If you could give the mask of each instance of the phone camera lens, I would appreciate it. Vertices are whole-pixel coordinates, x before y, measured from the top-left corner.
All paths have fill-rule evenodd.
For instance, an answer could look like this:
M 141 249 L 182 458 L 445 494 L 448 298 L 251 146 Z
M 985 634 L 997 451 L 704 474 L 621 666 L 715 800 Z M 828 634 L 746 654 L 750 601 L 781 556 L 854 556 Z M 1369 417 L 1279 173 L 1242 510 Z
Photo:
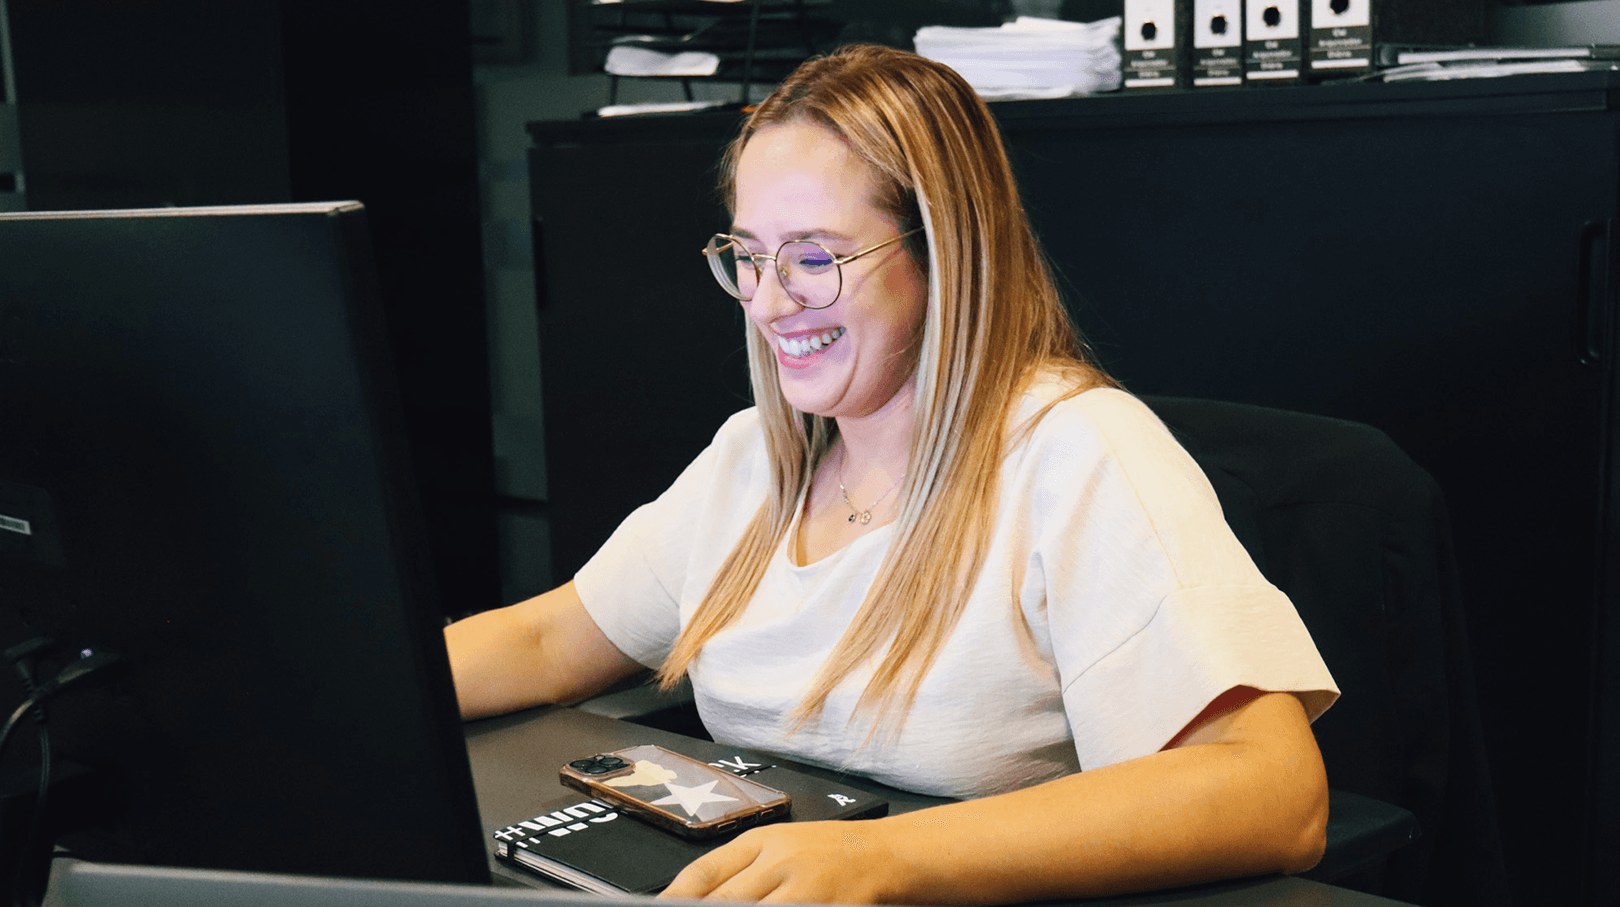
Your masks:
M 604 774 L 622 769 L 628 765 L 626 761 L 616 756 L 608 755 L 598 755 L 585 759 L 578 760 L 568 763 L 570 767 L 585 774 L 594 775 Z

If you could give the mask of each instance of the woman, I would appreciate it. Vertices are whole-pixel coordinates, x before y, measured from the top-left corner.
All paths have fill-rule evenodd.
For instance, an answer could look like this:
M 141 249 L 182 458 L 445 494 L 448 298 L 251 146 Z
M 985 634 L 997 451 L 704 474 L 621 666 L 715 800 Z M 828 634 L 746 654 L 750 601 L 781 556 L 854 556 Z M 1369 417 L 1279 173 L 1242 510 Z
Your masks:
M 723 287 L 743 305 L 757 407 L 734 416 L 668 492 L 630 517 L 573 582 L 537 599 L 454 624 L 446 633 L 463 713 L 469 717 L 586 697 L 648 665 L 670 683 L 689 675 L 706 725 L 716 739 L 859 772 L 897 786 L 965 801 L 864 823 L 791 823 L 755 829 L 691 865 L 665 894 L 806 902 L 992 902 L 1100 894 L 1314 866 L 1324 845 L 1327 787 L 1309 724 L 1338 694 L 1290 603 L 1262 579 L 1225 524 L 1206 480 L 1150 412 L 1084 359 L 1028 225 L 992 117 L 964 81 L 947 68 L 901 51 L 859 46 L 805 64 L 758 107 L 727 155 L 725 178 L 734 223 L 704 249 Z

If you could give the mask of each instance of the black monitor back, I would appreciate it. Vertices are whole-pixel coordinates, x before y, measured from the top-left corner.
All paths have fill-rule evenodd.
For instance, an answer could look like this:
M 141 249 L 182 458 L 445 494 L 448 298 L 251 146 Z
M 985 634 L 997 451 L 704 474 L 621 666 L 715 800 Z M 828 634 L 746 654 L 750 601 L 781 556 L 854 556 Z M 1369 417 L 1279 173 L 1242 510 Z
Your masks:
M 113 791 L 95 827 L 73 837 L 73 847 L 87 857 L 167 865 L 437 881 L 487 881 L 487 862 L 394 389 L 363 211 L 355 202 L 292 206 L 0 215 L 0 646 L 44 635 L 57 641 L 47 673 L 85 649 L 119 653 L 126 667 L 114 684 L 65 692 L 48 710 L 59 755 L 104 773 Z M 0 706 L 21 701 L 21 685 L 7 674 L 0 682 Z M 13 744 L 8 763 L 33 750 Z

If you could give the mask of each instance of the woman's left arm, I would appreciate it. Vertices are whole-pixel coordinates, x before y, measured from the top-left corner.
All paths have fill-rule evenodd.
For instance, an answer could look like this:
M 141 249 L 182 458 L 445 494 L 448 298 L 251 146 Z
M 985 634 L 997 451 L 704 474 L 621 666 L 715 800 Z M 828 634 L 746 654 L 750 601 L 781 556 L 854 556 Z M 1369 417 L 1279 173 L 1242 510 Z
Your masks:
M 1163 750 L 1152 755 L 1080 773 L 1015 792 L 867 821 L 788 823 L 755 829 L 693 863 L 667 889 L 664 895 L 797 902 L 980 904 L 1111 894 L 1266 873 L 1304 871 L 1319 861 L 1324 848 L 1329 796 L 1322 761 L 1303 707 L 1293 695 L 1237 688 L 1221 696 Z

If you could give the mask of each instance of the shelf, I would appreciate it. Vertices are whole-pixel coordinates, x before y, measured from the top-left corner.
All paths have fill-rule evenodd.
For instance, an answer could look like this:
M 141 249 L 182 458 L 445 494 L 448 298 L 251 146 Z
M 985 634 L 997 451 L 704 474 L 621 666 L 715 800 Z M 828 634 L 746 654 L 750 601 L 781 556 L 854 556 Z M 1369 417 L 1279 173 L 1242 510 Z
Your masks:
M 579 17 L 572 26 L 575 38 L 572 63 L 581 72 L 601 72 L 608 51 L 614 46 L 627 45 L 668 53 L 707 52 L 721 57 L 720 72 L 702 77 L 651 77 L 740 82 L 750 46 L 754 52 L 750 81 L 777 81 L 808 57 L 831 48 L 844 28 L 844 21 L 829 14 L 835 7 L 829 0 L 776 0 L 757 5 L 750 2 L 721 3 L 698 0 L 632 0 L 622 3 L 584 2 L 574 8 Z M 638 76 L 618 76 L 614 78 L 649 78 Z
M 1010 101 L 991 104 L 999 121 L 1021 123 L 1030 128 L 1055 128 L 1218 124 L 1396 117 L 1422 117 L 1597 112 L 1620 109 L 1620 72 L 1597 72 L 1542 74 L 1435 82 L 1333 82 L 1310 85 L 1197 90 L 1131 91 L 1046 101 Z
M 1620 109 L 1620 73 L 1592 72 L 1518 76 L 1494 79 L 1428 83 L 1348 83 L 1204 91 L 1118 92 L 1079 98 L 995 102 L 989 106 L 1002 128 L 1026 132 L 1124 127 L 1156 128 L 1188 125 L 1362 119 L 1381 117 L 1418 118 L 1566 113 L 1599 113 Z M 658 115 L 610 120 L 532 121 L 526 128 L 535 139 L 599 142 L 641 142 L 696 132 L 721 134 L 736 128 L 736 111 L 706 111 L 686 114 Z

